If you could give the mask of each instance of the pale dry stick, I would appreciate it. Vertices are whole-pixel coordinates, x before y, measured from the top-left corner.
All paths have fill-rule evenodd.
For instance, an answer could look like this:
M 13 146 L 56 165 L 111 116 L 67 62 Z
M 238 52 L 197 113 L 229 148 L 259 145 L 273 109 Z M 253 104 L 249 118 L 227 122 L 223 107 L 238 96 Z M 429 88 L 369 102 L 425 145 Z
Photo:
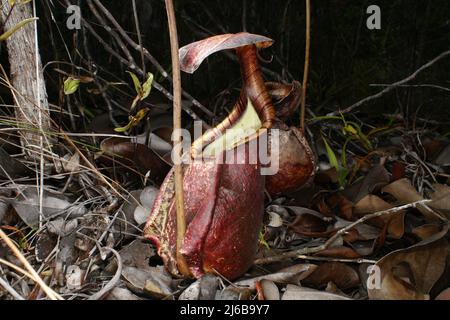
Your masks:
M 418 74 L 427 69 L 437 62 L 449 55 L 450 55 L 450 50 L 447 50 L 425 64 L 423 65 L 410 75 L 407 77 L 390 85 L 381 91 L 375 94 L 365 98 L 342 110 L 335 111 L 326 115 L 329 116 L 337 116 L 341 114 L 348 113 L 352 111 L 356 108 L 360 106 L 369 101 L 379 98 L 385 94 L 402 85 L 416 78 Z
M 9 285 L 9 283 L 0 276 L 0 286 L 1 286 L 16 300 L 25 300 L 25 298 L 20 295 L 13 287 Z
M 306 4 L 306 33 L 305 55 L 304 68 L 302 88 L 301 106 L 300 113 L 300 127 L 304 132 L 305 120 L 306 98 L 307 91 L 308 77 L 309 68 L 310 50 L 310 0 L 305 0 Z
M 2 238 L 10 249 L 11 249 L 14 254 L 22 263 L 28 271 L 33 277 L 33 279 L 42 289 L 45 292 L 49 299 L 54 300 L 64 300 L 59 294 L 54 291 L 49 287 L 47 285 L 37 273 L 27 260 L 23 255 L 17 248 L 11 240 L 0 227 L 0 238 Z
M 39 144 L 40 150 L 44 150 L 43 138 L 45 134 L 42 125 L 42 115 L 41 108 L 42 108 L 40 96 L 41 96 L 40 87 L 41 86 L 40 81 L 41 81 L 39 69 L 40 67 L 38 53 L 39 52 L 38 41 L 37 21 L 36 19 L 34 22 L 34 31 L 35 53 L 35 64 L 36 80 L 35 95 L 37 100 L 38 114 L 38 126 L 40 132 L 39 139 Z M 42 228 L 43 208 L 44 181 L 44 169 L 45 165 L 43 152 L 40 152 L 40 158 L 39 164 L 40 168 L 39 177 L 39 184 L 37 188 L 39 196 L 39 227 Z M 33 1 L 33 15 L 37 20 L 36 4 L 36 1 Z
M 109 251 L 113 253 L 116 258 L 117 262 L 117 269 L 115 274 L 111 280 L 99 291 L 88 298 L 88 300 L 99 300 L 103 298 L 108 292 L 115 288 L 120 281 L 121 276 L 122 272 L 123 266 L 122 260 L 120 255 L 117 251 L 113 249 L 108 247 L 105 247 L 100 249 L 101 250 Z
M 8 261 L 1 258 L 0 259 L 0 263 L 5 265 L 21 273 L 29 278 L 29 279 L 34 280 L 33 276 L 25 270 L 24 269 L 19 267 Z
M 186 229 L 186 224 L 184 210 L 183 179 L 183 170 L 181 162 L 181 142 L 182 138 L 181 133 L 181 76 L 179 56 L 179 50 L 177 30 L 175 14 L 172 0 L 165 0 L 169 28 L 172 64 L 173 90 L 173 129 L 174 137 L 173 148 L 176 153 L 177 161 L 174 161 L 175 171 L 175 195 L 177 223 L 176 252 L 176 256 L 178 268 L 182 274 L 187 275 L 190 273 L 185 260 L 180 251 L 181 249 Z
M 385 210 L 366 215 L 343 228 L 339 230 L 323 244 L 319 246 L 303 248 L 296 250 L 285 252 L 279 255 L 263 258 L 258 259 L 253 262 L 256 264 L 267 264 L 284 260 L 293 258 L 297 258 L 299 256 L 317 253 L 326 249 L 332 245 L 337 239 L 351 229 L 360 224 L 366 221 L 377 217 L 384 216 L 401 212 L 403 210 L 410 208 L 414 208 L 418 206 L 433 201 L 431 200 L 422 200 Z
M 145 75 L 146 71 L 145 60 L 143 48 L 142 43 L 142 37 L 140 29 L 139 20 L 139 18 L 137 12 L 136 1 L 134 0 L 132 0 L 133 13 L 135 22 L 135 26 L 138 39 L 138 43 L 141 50 L 140 51 L 141 61 L 142 65 L 142 69 Z

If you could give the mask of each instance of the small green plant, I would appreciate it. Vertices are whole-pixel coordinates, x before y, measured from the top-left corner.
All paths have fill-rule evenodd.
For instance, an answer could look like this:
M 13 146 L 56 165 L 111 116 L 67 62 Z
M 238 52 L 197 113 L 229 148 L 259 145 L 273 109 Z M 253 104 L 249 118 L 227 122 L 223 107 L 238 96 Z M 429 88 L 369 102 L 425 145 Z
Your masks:
M 335 169 L 337 173 L 339 186 L 342 188 L 344 188 L 346 184 L 349 171 L 347 168 L 346 159 L 346 148 L 347 142 L 345 143 L 344 144 L 341 156 L 341 165 L 339 162 L 336 156 L 336 155 L 330 146 L 325 137 L 322 136 L 325 146 L 330 165 Z
M 69 95 L 72 94 L 76 92 L 79 86 L 80 82 L 80 80 L 72 77 L 68 77 L 64 82 L 64 93 L 65 95 Z
M 148 97 L 149 93 L 150 94 L 154 77 L 153 73 L 148 72 L 147 74 L 147 78 L 145 82 L 141 84 L 141 83 L 138 78 L 137 75 L 129 71 L 127 71 L 130 75 L 131 77 L 137 94 L 135 98 L 132 103 L 130 110 L 133 110 L 136 105 L 138 101 L 141 101 Z

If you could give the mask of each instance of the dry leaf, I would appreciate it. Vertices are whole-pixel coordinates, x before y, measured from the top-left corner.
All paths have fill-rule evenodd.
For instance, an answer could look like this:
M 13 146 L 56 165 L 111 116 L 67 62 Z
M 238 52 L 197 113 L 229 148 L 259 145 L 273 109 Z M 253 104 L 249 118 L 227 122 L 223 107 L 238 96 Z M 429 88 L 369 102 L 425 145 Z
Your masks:
M 376 226 L 382 228 L 384 224 L 389 223 L 388 228 L 388 233 L 394 238 L 399 239 L 403 236 L 404 232 L 404 219 L 405 213 L 402 211 L 397 213 L 385 216 L 378 217 L 370 220 L 368 223 L 371 223 Z M 354 209 L 357 217 L 361 217 L 367 214 L 373 213 L 390 209 L 394 207 L 379 197 L 374 195 L 367 195 L 356 203 Z
M 407 204 L 422 200 L 424 199 L 411 184 L 408 179 L 404 178 L 406 179 L 401 179 L 394 182 L 384 187 L 381 191 L 391 194 L 395 198 L 402 204 Z M 438 220 L 438 218 L 434 212 L 429 208 L 423 205 L 419 204 L 416 208 L 428 219 L 434 221 Z
M 450 243 L 443 237 L 448 233 L 449 225 L 443 231 L 411 247 L 392 252 L 381 259 L 375 265 L 381 269 L 381 282 L 379 288 L 369 288 L 368 293 L 370 299 L 395 299 L 406 300 L 411 299 L 418 300 L 429 299 L 429 293 L 434 284 L 441 276 L 446 266 L 446 260 L 449 253 L 450 255 Z
M 318 289 L 326 287 L 329 282 L 333 282 L 339 289 L 343 290 L 359 286 L 360 282 L 358 272 L 348 265 L 343 263 L 337 262 L 326 262 L 318 266 L 318 267 L 313 273 L 302 281 L 302 284 L 308 286 L 312 286 Z
M 293 285 L 288 285 L 283 295 L 281 300 L 352 300 L 343 296 L 330 293 L 313 289 L 301 287 Z

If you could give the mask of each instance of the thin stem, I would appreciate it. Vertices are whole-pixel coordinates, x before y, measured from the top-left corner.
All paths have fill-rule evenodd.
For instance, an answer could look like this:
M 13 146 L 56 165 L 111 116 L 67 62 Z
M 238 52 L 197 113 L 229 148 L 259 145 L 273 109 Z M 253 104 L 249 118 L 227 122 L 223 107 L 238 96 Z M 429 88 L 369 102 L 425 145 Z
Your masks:
M 138 43 L 140 48 L 141 61 L 142 65 L 142 69 L 145 75 L 146 71 L 145 64 L 144 53 L 142 45 L 142 38 L 140 30 L 139 22 L 136 5 L 136 1 L 134 0 L 132 0 L 133 11 L 135 23 L 135 26 L 138 39 Z
M 301 106 L 300 113 L 300 126 L 303 132 L 304 131 L 305 119 L 306 97 L 307 92 L 308 74 L 309 68 L 310 46 L 310 0 L 306 0 L 306 34 L 305 55 L 304 68 L 302 88 Z
M 185 260 L 180 251 L 182 246 L 186 228 L 184 209 L 183 180 L 183 174 L 181 161 L 181 81 L 178 40 L 175 14 L 172 0 L 165 0 L 170 37 L 171 54 L 172 64 L 173 90 L 173 121 L 174 135 L 173 139 L 174 143 L 174 150 L 176 154 L 177 160 L 174 165 L 175 167 L 175 195 L 177 218 L 177 229 L 176 254 L 178 269 L 184 275 L 188 276 L 190 273 Z

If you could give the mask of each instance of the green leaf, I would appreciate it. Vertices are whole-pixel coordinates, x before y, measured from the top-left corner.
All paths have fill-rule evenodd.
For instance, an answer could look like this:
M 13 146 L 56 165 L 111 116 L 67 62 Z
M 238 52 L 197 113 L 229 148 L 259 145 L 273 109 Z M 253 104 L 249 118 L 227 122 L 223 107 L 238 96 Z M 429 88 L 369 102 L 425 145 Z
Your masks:
M 146 114 L 149 109 L 148 108 L 144 108 L 140 110 L 139 110 L 135 116 L 129 116 L 129 121 L 127 125 L 123 127 L 115 128 L 114 131 L 119 132 L 124 132 L 129 130 L 135 126 L 144 118 Z
M 4 41 L 14 34 L 15 32 L 27 24 L 36 20 L 38 20 L 38 18 L 29 18 L 20 22 L 10 29 L 2 34 L 1 36 L 0 34 L 0 42 L 3 41 Z
M 249 98 L 248 97 L 247 106 L 240 118 L 236 122 L 231 128 L 227 129 L 225 133 L 220 136 L 211 143 L 204 148 L 203 155 L 212 157 L 218 155 L 224 150 L 229 150 L 234 148 L 245 141 L 249 137 L 255 133 L 261 128 L 262 124 L 260 119 L 254 107 Z
M 115 132 L 119 132 L 120 133 L 128 131 L 132 126 L 132 122 L 130 121 L 127 125 L 123 127 L 115 128 L 114 129 Z
M 136 93 L 140 96 L 142 96 L 142 87 L 140 82 L 137 76 L 133 72 L 127 71 L 130 75 L 134 84 L 135 89 Z
M 147 75 L 147 79 L 143 85 L 142 86 L 142 95 L 140 99 L 141 101 L 148 97 L 151 91 L 153 79 L 154 79 L 154 75 L 152 73 L 148 72 Z
M 324 137 L 322 137 L 325 144 L 326 150 L 330 165 L 336 169 L 336 171 L 339 171 L 339 166 L 337 158 L 334 152 L 329 145 L 327 141 Z
M 69 95 L 75 93 L 77 90 L 79 86 L 80 80 L 76 79 L 72 77 L 68 77 L 64 82 L 64 91 L 65 95 Z

